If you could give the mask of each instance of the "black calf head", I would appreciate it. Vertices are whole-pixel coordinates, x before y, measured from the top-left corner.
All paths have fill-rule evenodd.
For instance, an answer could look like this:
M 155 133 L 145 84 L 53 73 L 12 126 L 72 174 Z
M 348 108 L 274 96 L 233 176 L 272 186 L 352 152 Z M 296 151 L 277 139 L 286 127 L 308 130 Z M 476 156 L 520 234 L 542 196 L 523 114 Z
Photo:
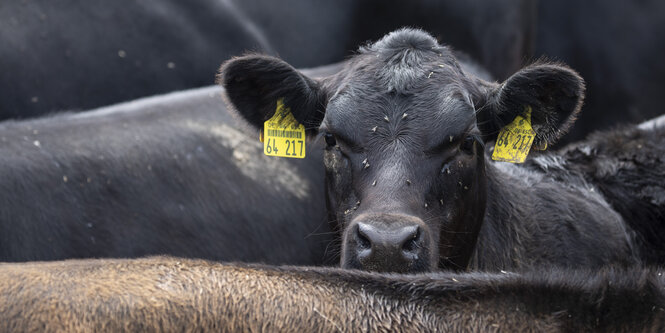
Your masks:
M 440 45 L 429 35 L 419 30 L 404 29 L 391 33 L 376 43 L 364 48 L 348 62 L 344 70 L 336 75 L 316 81 L 306 77 L 281 60 L 267 56 L 250 55 L 231 60 L 222 66 L 220 81 L 238 112 L 257 128 L 273 115 L 277 99 L 283 98 L 298 120 L 308 128 L 309 135 L 322 135 L 327 145 L 325 153 L 326 178 L 329 214 L 336 223 L 342 236 L 341 263 L 343 267 L 402 272 L 426 271 L 441 267 L 464 268 L 470 260 L 483 219 L 486 201 L 485 142 L 494 140 L 500 128 L 509 123 L 529 105 L 532 109 L 532 120 L 537 142 L 553 142 L 569 127 L 580 107 L 583 94 L 583 80 L 567 67 L 551 64 L 535 64 L 518 72 L 502 84 L 489 83 L 465 74 L 448 48 Z

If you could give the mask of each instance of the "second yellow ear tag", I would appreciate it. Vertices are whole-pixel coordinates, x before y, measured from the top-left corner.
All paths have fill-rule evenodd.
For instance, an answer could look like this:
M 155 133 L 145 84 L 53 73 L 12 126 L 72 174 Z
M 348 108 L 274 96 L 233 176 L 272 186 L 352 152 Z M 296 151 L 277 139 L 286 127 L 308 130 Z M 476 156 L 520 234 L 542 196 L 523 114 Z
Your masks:
M 500 130 L 492 156 L 492 160 L 516 163 L 524 163 L 536 134 L 531 125 L 531 107 L 527 105 L 525 118 L 519 115 L 512 122 Z
M 278 99 L 275 113 L 273 117 L 264 122 L 264 128 L 261 136 L 261 140 L 264 144 L 264 153 L 269 156 L 296 158 L 304 158 L 306 150 L 305 147 L 305 127 L 297 121 L 291 112 L 290 108 L 286 107 L 283 102 L 283 98 Z

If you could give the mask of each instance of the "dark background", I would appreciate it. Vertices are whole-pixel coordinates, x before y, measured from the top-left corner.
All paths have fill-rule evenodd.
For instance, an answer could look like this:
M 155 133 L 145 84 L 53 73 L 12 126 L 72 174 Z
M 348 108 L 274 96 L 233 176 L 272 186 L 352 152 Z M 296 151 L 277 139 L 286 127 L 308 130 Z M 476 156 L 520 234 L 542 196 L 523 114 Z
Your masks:
M 338 0 L 322 1 L 300 0 L 196 0 L 130 1 L 16 0 L 0 2 L 0 119 L 32 117 L 64 110 L 84 110 L 151 95 L 213 84 L 218 65 L 230 57 L 253 51 L 278 55 L 297 67 L 313 67 L 343 60 L 361 45 L 402 26 L 420 27 L 435 35 L 440 41 L 468 54 L 490 71 L 498 81 L 504 79 L 523 65 L 543 57 L 568 64 L 581 73 L 587 83 L 587 99 L 580 118 L 567 140 L 580 139 L 591 131 L 625 123 L 634 123 L 659 115 L 662 95 L 665 90 L 665 2 L 657 0 L 632 1 L 568 0 L 544 1 L 514 0 L 422 0 L 412 1 Z

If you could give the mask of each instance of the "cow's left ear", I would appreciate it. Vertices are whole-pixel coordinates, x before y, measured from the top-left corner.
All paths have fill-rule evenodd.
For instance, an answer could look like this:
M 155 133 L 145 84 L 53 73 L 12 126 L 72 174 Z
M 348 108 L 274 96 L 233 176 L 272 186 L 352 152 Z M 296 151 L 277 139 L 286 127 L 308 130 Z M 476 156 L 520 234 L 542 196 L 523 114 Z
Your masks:
M 296 120 L 305 126 L 309 134 L 314 133 L 322 120 L 325 112 L 325 97 L 319 83 L 301 73 L 287 63 L 280 59 L 269 56 L 256 54 L 231 59 L 221 66 L 217 82 L 225 88 L 227 96 L 237 112 L 252 125 L 258 128 L 263 128 L 263 123 L 274 115 L 278 99 L 283 99 L 285 105 L 290 108 Z
M 552 144 L 564 134 L 574 122 L 583 102 L 585 86 L 584 81 L 578 74 L 567 66 L 555 64 L 534 64 L 523 69 L 513 75 L 500 85 L 490 88 L 486 97 L 486 103 L 478 112 L 478 124 L 486 139 L 495 140 L 500 129 L 514 120 L 517 115 L 524 115 L 526 108 L 531 107 L 532 112 L 531 116 L 532 126 L 536 134 L 534 145 Z

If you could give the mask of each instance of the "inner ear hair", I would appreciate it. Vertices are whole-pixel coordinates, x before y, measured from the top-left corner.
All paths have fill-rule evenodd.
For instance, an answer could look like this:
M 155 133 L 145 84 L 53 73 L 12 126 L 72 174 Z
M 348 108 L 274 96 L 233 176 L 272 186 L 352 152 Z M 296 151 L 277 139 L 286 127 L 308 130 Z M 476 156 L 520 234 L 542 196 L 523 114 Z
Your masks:
M 292 113 L 297 120 L 307 128 L 311 128 L 311 124 L 319 118 L 319 122 L 323 118 L 322 101 L 319 84 L 315 81 L 302 74 L 290 65 L 282 60 L 271 56 L 256 54 L 252 54 L 232 59 L 222 64 L 216 82 L 225 88 L 228 100 L 236 111 L 252 125 L 259 128 L 263 127 L 263 122 L 269 119 L 274 115 L 277 100 L 283 97 L 285 106 L 290 108 Z
M 552 144 L 565 133 L 572 125 L 581 109 L 583 102 L 585 86 L 584 81 L 577 73 L 565 65 L 545 62 L 537 62 L 521 70 L 500 85 L 492 99 L 493 108 L 496 112 L 493 119 L 500 122 L 502 127 L 511 122 L 519 114 L 524 115 L 528 105 L 532 110 L 531 119 L 536 135 L 535 143 L 541 146 L 545 143 Z

